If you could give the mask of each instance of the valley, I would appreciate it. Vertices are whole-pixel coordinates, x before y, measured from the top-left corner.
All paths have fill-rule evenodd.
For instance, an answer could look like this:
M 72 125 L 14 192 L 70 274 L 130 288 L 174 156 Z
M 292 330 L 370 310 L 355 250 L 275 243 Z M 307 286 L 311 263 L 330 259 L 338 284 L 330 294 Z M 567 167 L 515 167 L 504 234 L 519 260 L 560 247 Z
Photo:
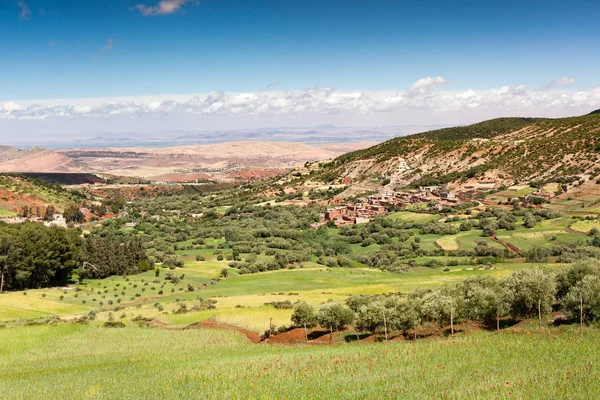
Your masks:
M 450 173 L 442 174 L 433 157 L 450 161 L 465 144 L 498 134 L 469 127 L 452 128 L 456 141 L 437 131 L 408 137 L 335 157 L 325 150 L 326 160 L 301 162 L 311 155 L 298 145 L 248 147 L 242 144 L 160 150 L 155 152 L 99 150 L 68 155 L 79 165 L 94 164 L 103 172 L 117 159 L 158 165 L 178 153 L 183 164 L 219 152 L 228 159 L 247 147 L 247 165 L 258 159 L 278 159 L 284 169 L 278 176 L 222 181 L 199 178 L 198 182 L 161 182 L 114 174 L 42 173 L 3 175 L 6 201 L 15 206 L 4 213 L 22 218 L 0 226 L 0 243 L 3 292 L 0 296 L 0 323 L 4 349 L 15 357 L 57 342 L 74 344 L 93 339 L 76 354 L 101 365 L 74 393 L 77 398 L 92 394 L 104 397 L 122 396 L 124 392 L 105 371 L 134 375 L 135 394 L 145 393 L 146 379 L 170 380 L 163 367 L 170 364 L 185 383 L 151 388 L 156 395 L 187 396 L 191 387 L 206 387 L 206 393 L 247 391 L 261 398 L 266 392 L 291 397 L 290 386 L 276 387 L 274 383 L 286 378 L 335 398 L 355 390 L 372 393 L 367 383 L 342 384 L 345 374 L 367 374 L 370 380 L 383 379 L 377 391 L 383 397 L 398 390 L 407 395 L 497 396 L 560 392 L 557 398 L 595 397 L 596 361 L 588 348 L 598 334 L 600 257 L 600 171 L 582 160 L 593 156 L 600 115 L 552 123 L 587 127 L 577 134 L 589 147 L 566 148 L 552 174 L 529 173 L 546 168 L 547 157 L 530 158 L 527 170 L 512 169 L 524 156 L 518 156 L 502 169 L 496 166 L 496 153 L 478 153 L 477 159 L 454 164 Z M 533 363 L 544 351 L 555 353 L 568 342 L 584 354 L 562 353 L 537 372 L 536 378 L 576 364 L 580 372 L 575 379 L 553 379 L 551 385 L 532 384 L 528 369 L 515 370 L 496 356 L 498 346 L 521 363 Z M 414 382 L 413 361 L 434 368 L 442 362 L 458 376 L 468 367 L 489 377 L 456 387 L 435 373 Z M 65 344 L 43 365 L 49 370 L 68 363 L 65 377 L 77 375 L 76 365 L 89 368 L 88 361 L 73 362 L 74 353 Z M 372 359 L 362 355 L 370 351 L 382 366 L 403 358 L 402 374 L 408 380 L 401 385 L 383 370 L 366 373 Z M 15 369 L 6 368 L 1 391 L 15 390 L 23 396 L 37 397 L 30 389 L 16 389 Z M 65 215 L 65 228 L 40 224 L 48 206 Z M 540 121 L 525 120 L 501 129 L 537 131 Z M 15 331 L 30 338 L 26 347 L 12 345 Z M 113 352 L 104 341 L 133 343 Z M 23 370 L 32 369 L 35 357 L 14 364 Z M 544 151 L 535 135 L 522 143 Z M 118 365 L 121 358 L 135 359 L 126 372 Z M 227 389 L 214 381 L 217 374 L 227 375 Z M 156 364 L 143 357 L 150 349 L 158 355 Z M 22 216 L 26 203 L 34 210 L 30 216 Z M 466 364 L 448 361 L 459 356 Z M 501 157 L 513 157 L 512 149 Z

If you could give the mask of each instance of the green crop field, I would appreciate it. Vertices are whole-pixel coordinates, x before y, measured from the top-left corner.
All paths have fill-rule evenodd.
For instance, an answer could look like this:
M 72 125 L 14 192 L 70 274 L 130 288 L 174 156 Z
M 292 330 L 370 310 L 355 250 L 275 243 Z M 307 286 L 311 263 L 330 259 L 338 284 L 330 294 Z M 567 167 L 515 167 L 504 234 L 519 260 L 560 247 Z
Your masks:
M 597 350 L 600 331 L 587 329 L 581 338 L 571 329 L 552 330 L 539 334 L 529 331 L 518 334 L 507 332 L 500 334 L 481 332 L 464 336 L 409 342 L 377 343 L 353 345 L 342 344 L 313 346 L 275 346 L 251 344 L 240 334 L 204 329 L 179 331 L 141 328 L 105 329 L 82 325 L 59 325 L 15 328 L 0 331 L 0 397 L 4 399 L 37 399 L 60 398 L 76 399 L 203 398 L 316 398 L 320 399 L 365 398 L 518 398 L 591 399 L 600 397 L 600 354 Z
M 397 220 L 412 221 L 423 222 L 434 221 L 440 219 L 439 215 L 423 213 L 418 213 L 406 211 L 402 211 L 400 212 L 396 212 L 391 214 L 385 217 L 393 220 Z

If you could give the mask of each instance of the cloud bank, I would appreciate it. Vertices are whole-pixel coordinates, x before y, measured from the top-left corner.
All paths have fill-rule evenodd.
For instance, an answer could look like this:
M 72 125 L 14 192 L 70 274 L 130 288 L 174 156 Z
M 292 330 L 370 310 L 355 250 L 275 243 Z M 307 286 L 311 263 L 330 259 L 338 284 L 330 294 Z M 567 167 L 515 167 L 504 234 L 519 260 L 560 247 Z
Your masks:
M 137 118 L 148 116 L 171 116 L 194 115 L 224 117 L 248 116 L 372 115 L 378 115 L 419 112 L 434 115 L 438 113 L 454 113 L 459 114 L 477 110 L 482 114 L 495 115 L 553 115 L 552 111 L 589 110 L 600 108 L 600 87 L 579 91 L 529 90 L 523 85 L 515 87 L 505 86 L 484 90 L 472 90 L 454 91 L 439 88 L 447 81 L 442 77 L 427 77 L 417 81 L 407 90 L 398 92 L 368 91 L 339 91 L 329 87 L 320 87 L 306 90 L 288 91 L 264 91 L 241 93 L 214 91 L 202 94 L 104 99 L 85 99 L 44 101 L 0 102 L 0 120 L 100 119 L 109 120 L 116 117 Z

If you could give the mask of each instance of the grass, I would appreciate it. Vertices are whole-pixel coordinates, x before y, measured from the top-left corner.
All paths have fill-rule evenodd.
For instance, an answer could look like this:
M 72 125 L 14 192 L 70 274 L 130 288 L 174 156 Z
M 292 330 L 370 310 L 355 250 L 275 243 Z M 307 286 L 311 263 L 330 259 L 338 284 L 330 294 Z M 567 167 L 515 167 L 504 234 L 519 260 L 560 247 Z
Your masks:
M 406 211 L 396 212 L 388 215 L 386 218 L 397 220 L 405 221 L 424 222 L 434 221 L 440 219 L 440 215 L 434 214 L 418 213 Z
M 362 344 L 357 345 L 287 346 L 253 345 L 237 333 L 209 330 L 172 331 L 131 327 L 120 329 L 107 329 L 81 325 L 61 325 L 13 328 L 0 331 L 0 397 L 4 399 L 29 399 L 66 398 L 72 399 L 107 398 L 131 399 L 146 398 L 303 398 L 326 399 L 361 398 L 551 398 L 555 399 L 596 398 L 600 397 L 600 354 L 597 350 L 600 331 L 586 328 L 582 340 L 570 328 L 548 329 L 541 335 L 530 332 L 520 334 L 480 332 L 466 336 L 408 342 Z
M 17 213 L 11 210 L 1 209 L 0 210 L 0 217 L 13 217 L 17 215 Z
M 591 229 L 595 228 L 600 229 L 600 221 L 578 221 L 571 225 L 571 229 L 580 232 L 588 234 Z
M 31 319 L 47 317 L 58 315 L 69 315 L 86 312 L 94 308 L 91 305 L 87 306 L 73 302 L 59 300 L 59 296 L 64 292 L 56 289 L 50 289 L 48 290 L 29 290 L 25 296 L 22 292 L 15 292 L 5 293 L 0 296 L 0 321 L 20 319 Z M 43 293 L 47 296 L 42 297 Z
M 457 237 L 447 236 L 436 240 L 436 242 L 443 250 L 448 251 L 455 251 L 459 250 L 460 246 L 456 238 Z

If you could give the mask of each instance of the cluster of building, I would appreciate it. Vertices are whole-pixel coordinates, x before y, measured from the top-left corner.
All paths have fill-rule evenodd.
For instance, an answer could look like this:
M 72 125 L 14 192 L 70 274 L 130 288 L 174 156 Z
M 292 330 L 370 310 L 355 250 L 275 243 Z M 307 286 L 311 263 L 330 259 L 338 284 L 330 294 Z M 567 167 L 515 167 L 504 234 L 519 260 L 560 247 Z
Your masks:
M 53 226 L 67 227 L 67 223 L 63 215 L 59 214 L 53 214 L 53 220 L 47 221 L 40 217 L 11 217 L 1 218 L 0 220 L 8 224 L 12 224 L 23 223 L 29 221 L 38 223 L 42 223 L 48 227 Z
M 349 203 L 345 205 L 329 208 L 321 217 L 319 222 L 311 225 L 312 228 L 316 228 L 331 221 L 337 226 L 340 226 L 365 223 L 372 221 L 376 216 L 388 214 L 390 208 L 400 208 L 409 204 L 435 201 L 442 203 L 455 203 L 459 202 L 454 193 L 439 186 L 428 186 L 413 190 L 408 190 L 399 192 L 387 190 L 383 191 L 378 194 L 359 199 L 354 203 Z

